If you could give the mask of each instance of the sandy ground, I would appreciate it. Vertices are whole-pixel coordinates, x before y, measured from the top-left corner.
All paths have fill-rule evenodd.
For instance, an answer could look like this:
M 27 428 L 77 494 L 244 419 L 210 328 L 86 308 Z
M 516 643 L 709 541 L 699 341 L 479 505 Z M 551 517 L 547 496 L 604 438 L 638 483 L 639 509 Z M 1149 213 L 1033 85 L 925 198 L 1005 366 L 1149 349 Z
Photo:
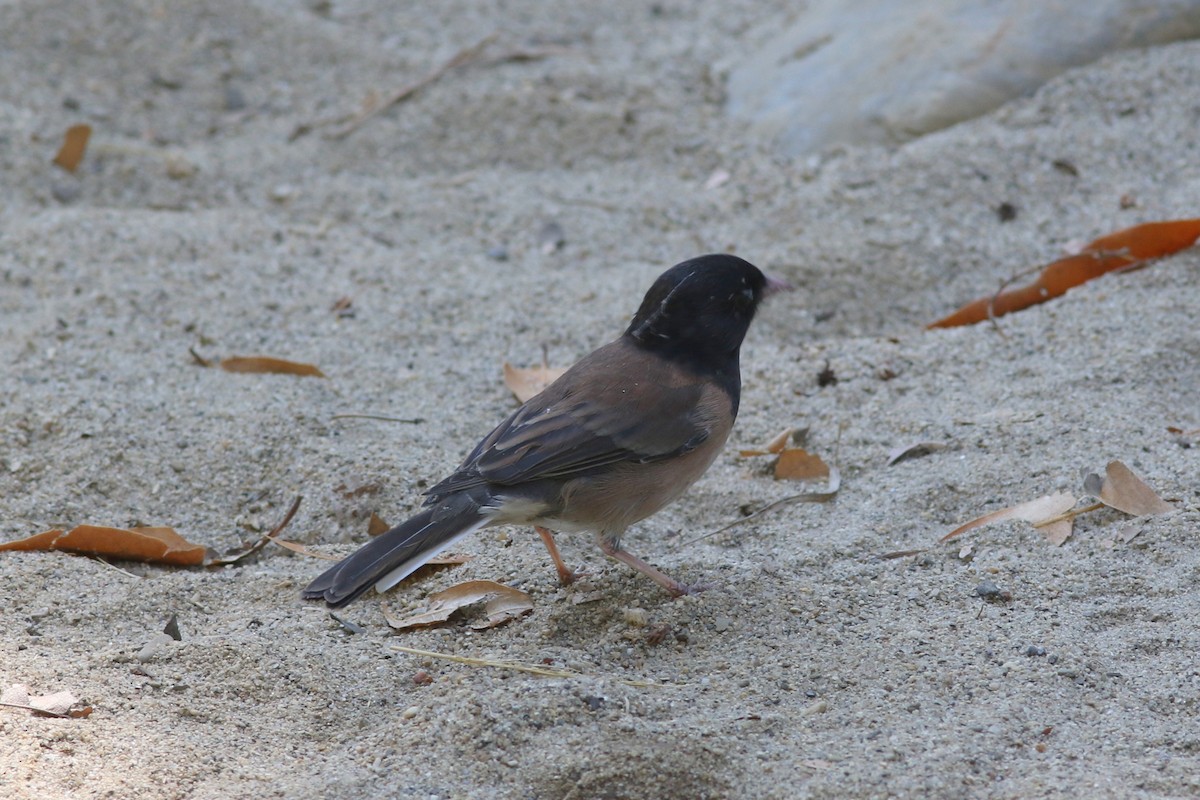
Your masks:
M 1166 430 L 1200 428 L 1200 252 L 1190 251 L 1139 272 L 1102 279 L 993 326 L 926 333 L 921 325 L 1070 245 L 1141 221 L 1196 216 L 1200 205 L 1200 43 L 1126 53 L 1068 75 L 995 113 L 897 149 L 845 148 L 797 163 L 774 158 L 721 115 L 723 69 L 762 42 L 786 3 L 590 3 L 548 12 L 542 3 L 218 2 L 191 4 L 31 0 L 0 5 L 0 534 L 5 540 L 72 524 L 166 524 L 220 551 L 252 540 L 304 495 L 290 538 L 341 555 L 363 539 L 367 514 L 399 519 L 514 403 L 499 379 L 502 362 L 566 364 L 617 334 L 658 271 L 700 252 L 734 251 L 799 285 L 767 306 L 743 349 L 743 410 L 728 451 L 684 500 L 633 530 L 627 545 L 679 578 L 716 587 L 675 601 L 580 538 L 561 543 L 593 576 L 564 591 L 531 531 L 488 531 L 467 544 L 474 560 L 388 598 L 398 610 L 468 577 L 515 583 L 535 597 L 532 615 L 496 630 L 449 627 L 394 636 L 373 597 L 346 610 L 353 634 L 297 593 L 327 563 L 274 548 L 236 568 L 179 570 L 45 553 L 0 557 L 0 683 L 73 691 L 96 709 L 86 720 L 48 719 L 0 708 L 0 795 L 9 798 L 359 798 L 1187 797 L 1200 793 L 1199 450 Z M 1001 524 L 969 535 L 973 559 L 936 539 L 971 516 L 1064 489 L 1112 459 L 1122 459 L 1179 508 L 1117 541 L 1129 518 L 1108 510 L 1082 517 L 1071 542 L 1054 549 L 1025 524 Z M 834 504 L 792 506 L 705 541 L 684 542 L 805 487 L 776 482 L 735 454 L 790 424 L 809 428 L 809 447 L 842 468 L 844 484 Z M 325 124 L 414 79 L 492 32 L 491 55 L 534 50 L 539 59 L 486 61 L 456 71 L 341 140 Z M 195 365 L 188 347 L 208 357 L 262 353 L 318 363 L 328 379 L 235 375 Z M 572 668 L 583 677 L 552 678 L 411 657 L 393 645 Z M 74 177 L 48 164 L 65 128 L 79 121 L 96 128 L 88 155 Z M 945 450 L 887 467 L 889 449 L 934 440 Z M 183 641 L 142 650 L 177 613 Z M 333 418 L 354 412 L 421 418 L 420 425 Z M 566 244 L 547 254 L 539 234 L 553 220 Z M 975 591 L 987 579 L 1012 598 L 988 604 Z M 920 548 L 918 556 L 880 561 L 882 552 Z M 826 361 L 838 382 L 818 385 Z

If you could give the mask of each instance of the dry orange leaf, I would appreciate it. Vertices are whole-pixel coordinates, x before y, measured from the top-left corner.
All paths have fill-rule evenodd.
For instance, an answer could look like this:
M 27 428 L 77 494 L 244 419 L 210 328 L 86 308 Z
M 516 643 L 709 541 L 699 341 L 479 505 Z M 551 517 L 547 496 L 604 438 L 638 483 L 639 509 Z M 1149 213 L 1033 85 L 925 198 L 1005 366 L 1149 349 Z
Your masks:
M 819 457 L 799 448 L 790 448 L 780 452 L 774 468 L 774 477 L 779 480 L 812 480 L 828 477 L 830 473 L 829 466 Z
M 425 610 L 404 618 L 397 618 L 385 609 L 384 614 L 389 626 L 399 630 L 436 625 L 447 621 L 454 612 L 490 597 L 485 606 L 486 621 L 471 626 L 478 630 L 494 627 L 521 616 L 533 609 L 532 597 L 521 590 L 489 580 L 476 580 L 457 584 L 445 590 L 430 595 L 428 605 Z
M 220 367 L 228 372 L 239 373 L 255 373 L 286 374 L 304 376 L 326 377 L 322 371 L 314 365 L 265 356 L 255 356 L 245 357 L 236 356 L 223 359 L 219 363 Z
M 1069 289 L 1114 270 L 1133 267 L 1150 259 L 1162 257 L 1192 246 L 1200 239 L 1200 218 L 1144 223 L 1097 239 L 1085 246 L 1079 254 L 1058 260 L 1045 267 L 1033 283 L 1023 287 L 1005 290 L 969 303 L 948 316 L 926 327 L 939 328 L 968 325 L 1029 307 L 1062 295 Z
M 994 522 L 1013 519 L 1018 519 L 1026 521 L 1041 529 L 1044 535 L 1056 544 L 1061 544 L 1071 533 L 1072 519 L 1054 519 L 1075 506 L 1076 498 L 1068 493 L 1057 493 L 1038 498 L 1021 504 L 984 515 L 962 525 L 942 537 L 939 541 L 946 542 L 968 531 Z
M 65 134 L 63 143 L 52 162 L 69 172 L 74 172 L 83 159 L 92 130 L 88 124 L 80 124 L 69 127 Z
M 1 544 L 0 550 L 43 551 L 58 550 L 130 560 L 186 566 L 204 565 L 211 556 L 208 548 L 187 541 L 170 527 L 143 527 L 128 529 L 87 525 L 80 525 L 65 533 L 60 529 L 50 530 L 25 539 Z
M 798 434 L 795 428 L 789 427 L 779 433 L 760 449 L 739 450 L 739 457 L 749 458 L 778 455 L 772 471 L 776 480 L 810 480 L 830 477 L 830 468 L 821 458 L 799 447 L 788 447 L 789 441 L 799 441 L 804 439 L 808 429 L 803 430 Z
M 1165 501 L 1125 465 L 1121 461 L 1113 460 L 1106 467 L 1106 473 L 1103 479 L 1092 473 L 1085 478 L 1085 489 L 1093 494 L 1105 505 L 1133 516 L 1144 516 L 1165 513 L 1175 510 L 1173 506 Z
M 503 365 L 504 383 L 522 404 L 537 395 L 566 372 L 566 368 L 555 368 L 544 364 L 540 366 L 525 368 L 516 368 L 506 361 Z

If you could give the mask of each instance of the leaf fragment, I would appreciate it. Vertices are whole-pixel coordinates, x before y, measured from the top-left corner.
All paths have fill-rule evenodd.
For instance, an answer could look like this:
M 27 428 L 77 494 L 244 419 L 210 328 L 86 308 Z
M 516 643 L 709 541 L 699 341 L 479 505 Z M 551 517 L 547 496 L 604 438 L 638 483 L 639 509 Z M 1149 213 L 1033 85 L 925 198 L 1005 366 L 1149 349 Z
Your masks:
M 220 360 L 219 365 L 224 371 L 236 373 L 275 374 L 287 374 L 301 376 L 326 377 L 322 371 L 314 365 L 266 356 L 234 356 Z
M 42 551 L 57 550 L 122 559 L 183 566 L 195 566 L 204 564 L 209 556 L 208 548 L 186 540 L 170 527 L 137 527 L 128 529 L 102 526 L 80 525 L 66 532 L 58 528 L 21 540 L 0 544 L 0 550 L 29 551 Z
M 1061 492 L 1050 495 L 1046 495 L 1027 502 L 983 515 L 960 526 L 944 536 L 938 541 L 943 543 L 973 529 L 995 522 L 1013 519 L 1018 519 L 1032 523 L 1037 528 L 1039 521 L 1045 523 L 1075 506 L 1076 498 L 1069 493 Z M 1061 523 L 1065 523 L 1068 537 L 1070 532 L 1071 520 L 1057 520 L 1047 525 L 1056 538 L 1063 532 Z
M 791 480 L 804 481 L 825 478 L 830 475 L 830 468 L 820 457 L 800 448 L 790 448 L 781 451 L 774 467 L 774 477 L 778 480 Z
M 1194 245 L 1200 237 L 1200 218 L 1147 223 L 1127 228 L 1097 239 L 1084 246 L 1080 253 L 1055 261 L 1044 267 L 1036 280 L 1029 285 L 1004 290 L 968 303 L 946 317 L 930 324 L 927 328 L 939 328 L 969 325 L 1042 303 L 1059 296 L 1074 287 L 1112 271 L 1137 267 L 1148 260 L 1169 255 Z
M 1140 478 L 1118 459 L 1107 463 L 1105 476 L 1101 481 L 1097 475 L 1089 475 L 1085 480 L 1085 487 L 1091 487 L 1099 483 L 1098 491 L 1094 492 L 1098 499 L 1107 506 L 1134 516 L 1147 516 L 1165 513 L 1175 510 L 1174 506 L 1164 500 Z
M 551 367 L 545 364 L 539 366 L 524 368 L 515 367 L 506 361 L 503 365 L 504 384 L 522 404 L 537 395 L 566 372 L 565 368 Z
M 90 708 L 84 713 L 71 712 L 72 707 L 80 701 L 69 691 L 61 691 L 44 695 L 31 695 L 28 687 L 22 684 L 13 684 L 0 693 L 0 705 L 24 709 L 44 714 L 61 717 L 72 716 L 86 716 L 90 712 Z
M 888 454 L 886 465 L 891 466 L 903 461 L 922 457 L 946 449 L 947 445 L 943 443 L 929 441 L 931 442 L 918 442 L 893 448 Z
M 399 630 L 405 630 L 417 627 L 427 627 L 446 622 L 456 611 L 487 599 L 484 610 L 487 620 L 472 626 L 478 630 L 497 626 L 530 612 L 533 607 L 532 597 L 521 590 L 489 580 L 475 580 L 461 583 L 429 596 L 427 606 L 424 610 L 403 618 L 397 617 L 385 608 L 384 615 L 390 627 Z
M 792 438 L 795 433 L 795 427 L 788 427 L 775 436 L 766 444 L 760 449 L 747 449 L 739 451 L 739 456 L 745 458 L 763 456 L 773 454 L 778 454 L 786 448 L 788 441 Z
M 52 162 L 70 173 L 74 173 L 83 159 L 92 130 L 91 126 L 83 123 L 69 127 L 65 133 L 63 143 Z

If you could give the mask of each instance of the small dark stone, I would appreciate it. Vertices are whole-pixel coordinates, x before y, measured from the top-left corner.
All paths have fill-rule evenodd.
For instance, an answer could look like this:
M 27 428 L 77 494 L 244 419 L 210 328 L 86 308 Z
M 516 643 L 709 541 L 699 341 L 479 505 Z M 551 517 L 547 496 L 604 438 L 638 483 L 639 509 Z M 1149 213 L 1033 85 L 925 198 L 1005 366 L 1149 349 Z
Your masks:
M 1018 208 L 1013 204 L 1007 201 L 999 204 L 995 210 L 998 218 L 1000 222 L 1009 222 L 1015 219 L 1018 214 Z
M 224 90 L 224 107 L 226 111 L 239 111 L 244 109 L 247 105 L 245 97 L 242 91 L 238 88 L 234 86 L 226 86 Z
M 1001 592 L 1000 588 L 993 582 L 985 579 L 978 584 L 975 591 L 978 596 L 985 599 L 993 599 L 999 596 Z
M 1055 654 L 1051 654 L 1047 660 L 1049 664 L 1056 664 L 1060 658 Z
M 826 360 L 824 366 L 818 374 L 817 379 L 818 386 L 823 388 L 829 386 L 837 385 L 838 379 L 828 360 Z
M 486 256 L 496 261 L 503 262 L 509 260 L 509 254 L 507 249 L 503 246 L 496 246 L 488 249 L 486 252 Z
M 51 193 L 55 200 L 64 204 L 68 204 L 78 199 L 81 193 L 81 189 L 78 181 L 64 182 L 56 182 L 51 187 Z
M 605 703 L 604 698 L 593 695 L 586 695 L 582 699 L 588 707 L 590 711 L 597 711 L 604 707 Z
M 1052 166 L 1057 170 L 1065 174 L 1076 177 L 1080 174 L 1078 169 L 1074 163 L 1066 159 L 1057 159 L 1052 162 Z
M 1032 657 L 1037 657 L 1044 656 L 1046 652 L 1044 648 L 1035 645 L 1031 645 L 1025 650 L 1025 655 Z

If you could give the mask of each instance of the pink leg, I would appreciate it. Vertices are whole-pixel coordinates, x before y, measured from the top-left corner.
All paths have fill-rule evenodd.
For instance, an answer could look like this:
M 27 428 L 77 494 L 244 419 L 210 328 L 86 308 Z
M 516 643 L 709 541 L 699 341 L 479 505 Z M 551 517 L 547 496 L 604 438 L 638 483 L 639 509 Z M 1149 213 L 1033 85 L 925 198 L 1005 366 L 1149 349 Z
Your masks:
M 601 535 L 597 537 L 599 546 L 606 555 L 642 573 L 664 588 L 673 597 L 678 597 L 698 591 L 700 587 L 694 588 L 677 581 L 649 564 L 643 560 L 622 549 L 617 541 L 611 540 L 608 536 Z
M 562 558 L 556 544 L 552 530 L 539 526 L 533 526 L 546 547 L 554 563 L 561 585 L 567 586 L 573 583 L 581 574 L 569 568 Z

